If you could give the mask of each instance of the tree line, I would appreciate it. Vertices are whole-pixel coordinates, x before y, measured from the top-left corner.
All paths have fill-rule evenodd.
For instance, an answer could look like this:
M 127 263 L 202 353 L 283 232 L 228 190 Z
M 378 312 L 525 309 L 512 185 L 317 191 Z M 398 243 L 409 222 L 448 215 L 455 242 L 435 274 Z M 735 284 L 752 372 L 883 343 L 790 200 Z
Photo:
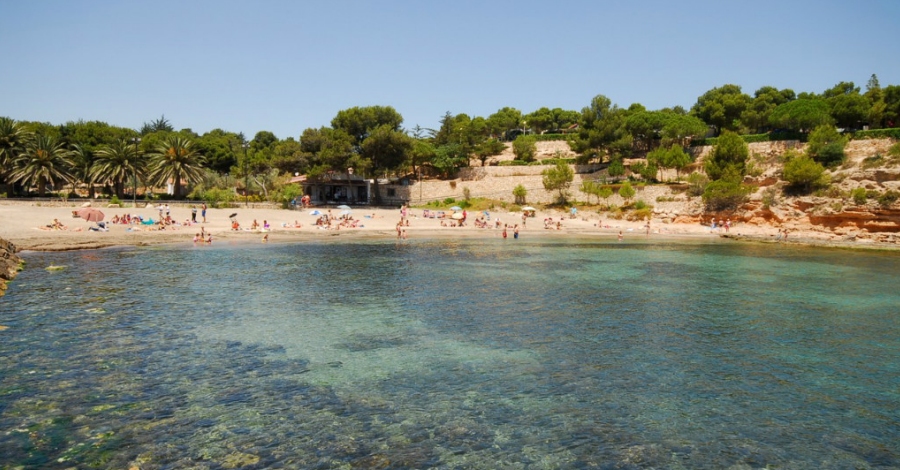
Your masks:
M 896 127 L 900 121 L 900 85 L 881 86 L 873 74 L 863 91 L 852 82 L 841 82 L 819 94 L 765 86 L 748 96 L 738 85 L 726 84 L 701 94 L 689 111 L 679 106 L 650 111 L 637 102 L 623 109 L 601 94 L 579 111 L 544 107 L 527 114 L 508 106 L 486 117 L 444 113 L 436 130 L 416 126 L 405 130 L 402 115 L 390 106 L 355 107 L 339 111 L 327 126 L 304 129 L 298 137 L 277 138 L 271 131 L 261 131 L 249 140 L 241 133 L 215 129 L 200 135 L 187 128 L 176 131 L 165 116 L 145 123 L 137 131 L 97 121 L 78 121 L 57 125 L 0 117 L 0 184 L 6 183 L 7 196 L 34 194 L 45 195 L 48 189 L 86 188 L 92 198 L 96 190 L 121 198 L 140 187 L 145 196 L 155 188 L 173 185 L 171 197 L 227 199 L 237 188 L 257 199 L 280 200 L 293 196 L 298 188 L 286 189 L 290 175 L 303 174 L 313 178 L 350 169 L 368 178 L 401 175 L 448 177 L 474 161 L 483 165 L 503 151 L 510 140 L 517 160 L 527 163 L 534 160 L 534 142 L 543 134 L 555 134 L 568 141 L 579 163 L 608 163 L 610 175 L 624 174 L 624 158 L 647 158 L 631 169 L 649 178 L 665 168 L 683 169 L 692 162 L 687 149 L 691 142 L 709 135 L 791 132 L 807 134 L 821 126 L 849 129 Z

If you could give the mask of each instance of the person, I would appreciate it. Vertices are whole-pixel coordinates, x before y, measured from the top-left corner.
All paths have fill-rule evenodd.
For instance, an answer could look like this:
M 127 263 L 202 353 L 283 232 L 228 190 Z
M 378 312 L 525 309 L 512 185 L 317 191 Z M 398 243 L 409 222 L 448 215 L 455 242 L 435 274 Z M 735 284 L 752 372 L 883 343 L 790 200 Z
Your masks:
M 193 243 L 195 244 L 201 241 L 202 239 L 200 233 L 196 233 L 194 238 L 193 239 Z
M 502 236 L 505 240 L 507 237 L 507 226 L 505 225 L 503 227 Z
M 620 230 L 618 234 L 618 241 L 622 241 L 623 239 L 623 234 L 621 230 Z
M 518 239 L 519 237 L 519 228 L 517 223 L 514 227 L 514 239 Z
M 203 223 L 206 223 L 206 218 L 207 206 L 205 202 L 201 204 L 201 214 L 203 221 Z
M 725 232 L 728 233 L 731 225 L 730 219 L 726 219 L 724 226 L 725 228 Z
M 197 209 L 195 205 L 192 205 L 191 208 L 191 221 L 192 223 L 196 223 L 197 222 L 196 218 L 197 214 Z
M 212 243 L 212 237 L 211 232 L 206 240 L 207 245 Z
M 264 243 L 267 243 L 269 235 L 267 232 L 262 239 L 263 244 Z

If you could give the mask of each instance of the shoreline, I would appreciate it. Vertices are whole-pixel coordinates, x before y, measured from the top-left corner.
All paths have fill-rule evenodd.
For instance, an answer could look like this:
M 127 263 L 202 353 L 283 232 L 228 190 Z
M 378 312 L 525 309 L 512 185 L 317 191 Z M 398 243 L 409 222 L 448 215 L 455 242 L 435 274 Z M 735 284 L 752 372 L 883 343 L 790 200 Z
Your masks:
M 202 230 L 212 235 L 214 244 L 224 241 L 246 243 L 261 243 L 263 236 L 268 235 L 268 243 L 289 243 L 331 240 L 398 239 L 397 224 L 400 220 L 400 210 L 363 207 L 353 209 L 351 215 L 360 223 L 357 228 L 323 229 L 315 226 L 316 216 L 309 214 L 314 208 L 303 210 L 248 208 L 207 209 L 207 222 L 188 225 L 191 218 L 191 206 L 171 207 L 171 218 L 183 224 L 166 230 L 149 230 L 143 226 L 109 225 L 109 232 L 95 232 L 87 229 L 95 224 L 71 216 L 73 211 L 82 206 L 54 207 L 40 206 L 30 202 L 0 201 L 0 238 L 8 240 L 18 247 L 18 251 L 65 251 L 99 249 L 122 246 L 148 246 L 166 244 L 191 243 L 194 235 Z M 538 211 L 536 217 L 527 219 L 526 227 L 519 227 L 523 239 L 583 239 L 587 237 L 616 240 L 620 231 L 626 241 L 639 239 L 651 242 L 668 243 L 680 240 L 726 240 L 744 243 L 763 243 L 830 248 L 900 251 L 898 244 L 827 239 L 821 233 L 792 232 L 789 240 L 776 240 L 777 227 L 737 224 L 728 232 L 712 233 L 709 227 L 693 223 L 671 223 L 651 222 L 652 232 L 647 236 L 645 222 L 603 219 L 598 214 L 585 211 L 576 218 L 570 218 L 562 212 L 550 209 Z M 469 212 L 469 220 L 465 227 L 442 226 L 442 219 L 422 218 L 423 209 L 410 209 L 409 225 L 401 227 L 409 239 L 443 239 L 454 238 L 477 239 L 502 238 L 502 224 L 508 224 L 508 238 L 513 239 L 512 227 L 522 222 L 521 213 L 498 210 L 491 212 L 491 228 L 475 228 L 474 219 L 482 213 Z M 109 222 L 114 216 L 135 215 L 158 219 L 157 208 L 101 208 Z M 260 224 L 267 220 L 271 227 L 269 231 L 232 230 L 230 215 L 235 214 L 242 227 L 247 227 L 255 220 Z M 562 229 L 545 229 L 543 222 L 547 217 L 562 224 Z M 66 230 L 46 230 L 55 218 L 67 226 Z M 198 206 L 197 219 L 203 221 Z M 502 220 L 501 227 L 496 227 L 497 219 Z M 291 227 L 297 221 L 301 228 Z

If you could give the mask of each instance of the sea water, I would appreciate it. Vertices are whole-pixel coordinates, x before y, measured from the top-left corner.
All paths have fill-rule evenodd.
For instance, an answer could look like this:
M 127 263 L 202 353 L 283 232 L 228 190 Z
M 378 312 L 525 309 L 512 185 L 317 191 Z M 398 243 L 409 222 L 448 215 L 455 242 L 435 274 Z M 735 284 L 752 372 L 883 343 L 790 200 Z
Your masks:
M 0 468 L 550 468 L 900 468 L 900 255 L 893 253 L 801 248 L 769 244 L 600 242 L 585 240 L 497 240 L 381 241 L 252 245 L 178 246 L 25 254 L 27 266 L 0 302 L 0 379 Z

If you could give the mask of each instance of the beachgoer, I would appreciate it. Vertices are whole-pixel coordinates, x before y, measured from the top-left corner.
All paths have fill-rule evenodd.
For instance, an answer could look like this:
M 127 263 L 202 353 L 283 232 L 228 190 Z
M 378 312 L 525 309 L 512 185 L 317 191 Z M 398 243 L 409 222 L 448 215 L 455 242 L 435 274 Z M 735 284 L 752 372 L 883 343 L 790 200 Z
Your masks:
M 623 234 L 621 230 L 620 230 L 618 234 L 618 241 L 622 241 L 623 239 Z
M 507 226 L 505 225 L 503 227 L 502 236 L 505 240 L 507 237 Z
M 192 205 L 191 208 L 191 219 L 192 223 L 196 223 L 197 222 L 196 218 L 197 214 L 197 209 L 195 205 Z
M 262 239 L 262 242 L 265 243 L 268 241 L 269 234 L 267 232 Z
M 202 218 L 204 223 L 206 223 L 206 218 L 207 206 L 205 202 L 201 204 L 201 212 Z
M 519 237 L 519 230 L 518 225 L 515 225 L 514 228 L 514 239 L 518 239 Z
M 195 243 L 195 244 L 202 240 L 200 233 L 197 233 L 193 239 L 193 243 Z

